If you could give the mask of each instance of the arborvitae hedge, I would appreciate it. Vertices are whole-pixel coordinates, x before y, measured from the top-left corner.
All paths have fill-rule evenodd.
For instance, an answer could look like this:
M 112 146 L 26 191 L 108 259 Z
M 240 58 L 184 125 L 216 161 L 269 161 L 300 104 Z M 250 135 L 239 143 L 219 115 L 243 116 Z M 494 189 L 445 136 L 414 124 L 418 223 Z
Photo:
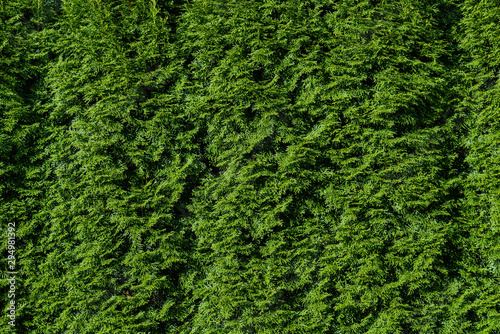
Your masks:
M 57 28 L 54 47 L 59 56 L 53 63 L 46 79 L 51 98 L 51 143 L 46 148 L 47 161 L 46 170 L 55 176 L 47 195 L 49 200 L 44 209 L 46 228 L 51 232 L 43 241 L 47 258 L 40 268 L 43 274 L 34 290 L 50 307 L 41 307 L 34 322 L 40 333 L 68 331 L 77 333 L 116 332 L 139 332 L 160 333 L 178 328 L 192 309 L 182 286 L 182 278 L 190 273 L 193 242 L 186 206 L 191 189 L 204 169 L 198 159 L 198 149 L 191 139 L 195 131 L 183 116 L 183 107 L 181 103 L 182 68 L 176 54 L 174 33 L 175 18 L 169 18 L 169 11 L 176 12 L 175 4 L 130 4 L 126 2 L 104 3 L 82 1 L 64 3 Z
M 124 0 L 0 1 L 0 219 L 5 236 L 1 244 L 3 272 L 7 271 L 7 223 L 16 222 L 17 291 L 15 328 L 3 317 L 0 333 L 494 333 L 500 331 L 499 242 L 499 40 L 500 5 L 490 0 L 388 1 L 263 0 L 251 1 L 194 0 L 190 1 Z M 4 312 L 8 304 L 6 279 L 0 285 Z
M 456 101 L 452 84 L 453 44 L 443 27 L 450 24 L 443 11 L 456 11 L 452 4 L 419 2 L 375 5 L 368 2 L 321 3 L 289 1 L 285 3 L 265 2 L 210 3 L 195 1 L 187 16 L 187 39 L 195 56 L 192 64 L 199 87 L 196 108 L 208 123 L 209 155 L 222 171 L 200 187 L 193 206 L 200 220 L 194 225 L 207 271 L 197 291 L 202 301 L 195 319 L 195 330 L 209 324 L 207 332 L 271 332 L 279 327 L 283 332 L 421 332 L 446 328 L 448 288 L 458 275 L 461 246 L 461 229 L 454 215 L 458 202 L 456 161 L 459 157 L 460 132 L 453 120 Z
M 33 295 L 32 284 L 39 282 L 40 274 L 38 269 L 45 259 L 40 243 L 47 232 L 38 216 L 45 203 L 46 176 L 43 169 L 44 159 L 43 152 L 47 143 L 48 133 L 46 129 L 49 113 L 45 106 L 48 100 L 44 79 L 46 74 L 46 67 L 51 57 L 50 45 L 45 44 L 56 12 L 53 4 L 39 4 L 22 1 L 2 1 L 0 9 L 0 32 L 1 36 L 0 59 L 0 217 L 5 239 L 0 245 L 3 255 L 1 261 L 3 270 L 1 283 L 2 305 L 11 302 L 7 298 L 8 285 L 6 271 L 13 271 L 7 269 L 7 227 L 10 222 L 16 225 L 16 237 L 15 251 L 17 275 L 15 296 L 17 332 L 27 333 L 34 314 L 38 311 L 34 306 L 37 296 Z M 11 320 L 4 313 L 1 332 L 12 332 L 7 322 Z
M 461 107 L 467 115 L 467 134 L 464 139 L 463 149 L 466 153 L 466 160 L 468 167 L 467 174 L 464 180 L 465 195 L 463 224 L 467 227 L 468 234 L 467 255 L 464 260 L 466 266 L 463 274 L 462 293 L 457 302 L 457 312 L 460 316 L 460 326 L 470 332 L 492 333 L 500 331 L 500 287 L 499 283 L 500 263 L 500 173 L 500 83 L 500 32 L 496 24 L 500 18 L 500 7 L 493 1 L 465 1 L 462 5 L 463 17 L 461 24 L 462 33 L 460 42 L 464 52 L 463 64 L 465 74 L 464 97 Z

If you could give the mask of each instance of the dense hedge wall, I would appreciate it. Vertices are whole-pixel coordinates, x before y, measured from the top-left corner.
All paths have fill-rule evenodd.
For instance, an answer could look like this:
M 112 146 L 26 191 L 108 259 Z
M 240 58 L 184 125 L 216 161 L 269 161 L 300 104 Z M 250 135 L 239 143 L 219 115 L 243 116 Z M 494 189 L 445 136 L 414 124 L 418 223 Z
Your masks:
M 194 0 L 190 1 L 122 0 L 0 0 L 0 222 L 2 227 L 0 299 L 3 311 L 1 333 L 475 333 L 500 332 L 500 82 L 500 5 L 492 0 L 341 1 L 323 0 Z M 11 297 L 8 255 L 16 256 L 15 298 Z M 9 247 L 9 223 L 15 224 L 15 247 Z M 6 316 L 12 299 L 16 306 L 15 322 Z

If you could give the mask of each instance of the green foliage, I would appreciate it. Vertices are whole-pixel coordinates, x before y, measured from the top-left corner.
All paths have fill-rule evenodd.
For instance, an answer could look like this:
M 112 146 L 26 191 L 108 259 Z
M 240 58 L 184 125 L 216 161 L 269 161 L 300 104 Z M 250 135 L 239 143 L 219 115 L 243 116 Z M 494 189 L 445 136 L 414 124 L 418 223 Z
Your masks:
M 499 246 L 500 206 L 500 183 L 499 179 L 500 153 L 500 126 L 499 119 L 500 87 L 499 83 L 500 73 L 499 42 L 500 34 L 495 24 L 500 18 L 500 9 L 496 3 L 491 1 L 465 1 L 463 5 L 464 17 L 462 21 L 462 46 L 465 52 L 464 60 L 467 88 L 464 92 L 463 108 L 468 112 L 467 120 L 470 128 L 465 139 L 464 147 L 467 152 L 466 161 L 470 167 L 465 181 L 465 192 L 466 196 L 464 221 L 468 226 L 470 236 L 468 242 L 467 271 L 463 274 L 467 284 L 460 301 L 462 321 L 477 333 L 490 333 L 500 330 L 500 310 L 497 303 L 500 299 L 499 278 L 500 250 Z
M 491 0 L 386 1 L 276 0 L 240 1 L 74 0 L 62 1 L 0 0 L 0 221 L 5 233 L 8 222 L 16 222 L 17 290 L 16 333 L 496 333 L 499 329 L 499 146 L 499 36 L 500 6 Z M 0 286 L 2 310 L 6 310 L 8 283 L 3 279 Z M 14 332 L 2 324 L 0 333 Z M 7 244 L 2 242 L 0 249 L 7 255 Z M 6 255 L 0 261 L 6 267 Z
M 46 213 L 51 231 L 44 244 L 49 245 L 47 259 L 42 268 L 45 274 L 37 286 L 40 299 L 49 300 L 54 307 L 39 312 L 38 328 L 55 333 L 65 330 L 69 333 L 169 332 L 181 325 L 189 310 L 180 281 L 190 267 L 191 232 L 185 201 L 195 180 L 203 169 L 197 158 L 197 146 L 190 143 L 195 131 L 183 117 L 183 107 L 179 103 L 182 87 L 180 62 L 176 58 L 169 16 L 170 5 L 160 6 L 155 3 L 101 2 L 74 1 L 63 5 L 63 17 L 60 22 L 56 48 L 60 56 L 51 69 L 47 79 L 53 98 L 53 140 L 48 149 L 48 168 L 56 180 L 49 191 L 50 200 Z
M 396 332 L 437 330 L 449 315 L 444 302 L 448 286 L 458 274 L 457 260 L 461 251 L 460 227 L 453 216 L 458 200 L 456 160 L 460 138 L 452 118 L 456 100 L 449 71 L 452 42 L 440 27 L 446 19 L 436 7 L 453 9 L 452 4 L 400 3 L 396 4 L 291 2 L 250 2 L 224 3 L 200 1 L 194 3 L 186 15 L 186 35 L 194 57 L 192 67 L 199 89 L 193 108 L 207 121 L 208 155 L 221 173 L 204 181 L 193 206 L 200 220 L 193 226 L 200 237 L 199 248 L 208 270 L 197 291 L 202 301 L 195 319 L 194 332 L 272 332 L 276 327 L 285 332 Z
M 51 24 L 56 10 L 50 5 L 44 6 L 43 11 L 30 1 L 10 1 L 1 3 L 0 16 L 0 157 L 0 219 L 3 235 L 7 237 L 7 225 L 12 222 L 16 227 L 15 257 L 17 276 L 15 297 L 17 312 L 16 317 L 17 333 L 27 333 L 26 324 L 30 321 L 33 310 L 25 307 L 26 303 L 30 298 L 29 281 L 37 279 L 37 267 L 44 259 L 37 246 L 44 231 L 39 221 L 35 218 L 38 211 L 44 206 L 45 178 L 42 166 L 46 132 L 45 125 L 47 111 L 44 107 L 47 98 L 43 83 L 46 72 L 45 68 L 50 56 L 50 45 L 46 45 L 48 31 L 43 29 Z M 2 268 L 7 268 L 7 239 L 2 238 L 1 248 L 3 256 L 1 260 Z M 7 298 L 7 281 L 2 278 L 2 310 L 5 310 Z M 7 332 L 9 326 L 2 325 L 0 332 Z

